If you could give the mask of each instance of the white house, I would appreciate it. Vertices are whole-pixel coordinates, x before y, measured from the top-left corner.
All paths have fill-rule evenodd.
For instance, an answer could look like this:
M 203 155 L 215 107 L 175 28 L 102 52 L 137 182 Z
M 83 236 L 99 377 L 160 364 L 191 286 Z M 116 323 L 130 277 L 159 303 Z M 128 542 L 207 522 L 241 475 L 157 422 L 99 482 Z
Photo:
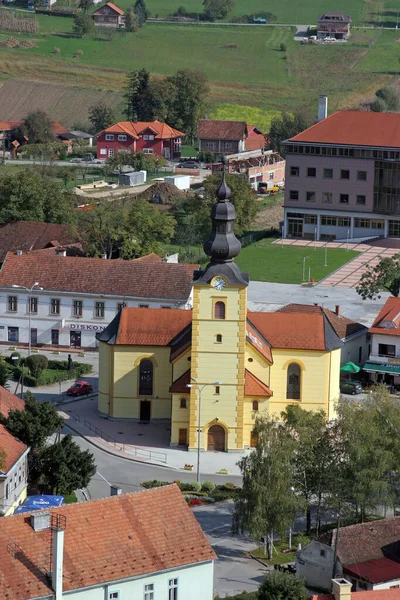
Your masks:
M 364 367 L 364 371 L 369 372 L 372 382 L 381 382 L 392 385 L 400 386 L 400 297 L 389 297 L 385 304 L 376 318 L 369 331 L 370 335 L 370 349 L 369 358 Z
M 8 252 L 0 271 L 0 343 L 27 345 L 30 337 L 32 347 L 45 345 L 54 347 L 93 348 L 97 346 L 95 335 L 106 327 L 122 307 L 179 308 L 191 308 L 191 294 L 194 265 L 165 262 L 159 257 L 153 254 L 132 261 L 89 258 L 78 256 L 67 256 L 67 249 L 58 247 L 28 252 Z
M 0 425 L 0 453 L 4 452 L 5 456 L 4 460 L 4 464 L 0 464 L 0 516 L 6 516 L 11 515 L 14 511 L 25 499 L 27 495 L 27 479 L 28 475 L 27 458 L 29 452 L 29 448 L 9 433 L 3 425 Z M 4 388 L 0 386 L 0 414 L 6 418 L 10 410 L 24 410 L 24 401 L 9 392 Z
M 0 586 L 2 600 L 154 600 L 213 600 L 214 552 L 177 486 L 174 485 L 112 497 L 86 503 L 62 506 L 48 511 L 34 511 L 27 519 L 27 513 L 0 520 Z

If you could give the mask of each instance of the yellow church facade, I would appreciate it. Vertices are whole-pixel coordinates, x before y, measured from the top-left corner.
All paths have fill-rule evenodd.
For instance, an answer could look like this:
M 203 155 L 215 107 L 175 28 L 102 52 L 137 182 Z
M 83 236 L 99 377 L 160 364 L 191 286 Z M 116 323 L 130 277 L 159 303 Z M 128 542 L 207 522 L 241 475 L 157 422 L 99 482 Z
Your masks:
M 170 423 L 171 430 L 170 445 L 197 450 L 199 437 L 201 450 L 239 452 L 256 444 L 252 432 L 256 415 L 269 415 L 280 419 L 280 414 L 289 404 L 297 404 L 308 410 L 324 410 L 329 420 L 335 416 L 335 405 L 339 397 L 340 355 L 341 342 L 324 314 L 276 313 L 249 312 L 247 308 L 248 274 L 241 273 L 233 259 L 240 252 L 240 244 L 233 234 L 234 207 L 229 201 L 229 189 L 223 181 L 217 193 L 217 201 L 212 211 L 213 231 L 204 248 L 211 260 L 205 270 L 194 272 L 192 310 L 172 309 L 123 308 L 105 330 L 99 334 L 99 390 L 98 411 L 109 418 L 163 421 Z

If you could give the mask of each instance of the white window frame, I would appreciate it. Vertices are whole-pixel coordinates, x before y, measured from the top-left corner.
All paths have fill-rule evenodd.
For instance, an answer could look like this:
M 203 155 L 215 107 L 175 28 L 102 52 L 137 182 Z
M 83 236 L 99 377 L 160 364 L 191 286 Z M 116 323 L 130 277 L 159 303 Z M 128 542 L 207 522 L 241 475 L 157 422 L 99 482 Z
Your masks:
M 118 590 L 109 592 L 108 593 L 108 600 L 120 600 L 120 591 Z
M 149 135 L 145 134 L 147 135 L 143 135 L 143 140 L 147 140 L 145 141 L 149 140 Z
M 127 135 L 121 134 L 122 135 L 118 135 L 118 141 L 126 141 L 127 139 Z
M 72 309 L 72 313 L 74 317 L 82 317 L 83 315 L 83 301 L 81 300 L 73 300 Z M 78 303 L 80 303 L 80 312 L 77 310 L 78 306 Z
M 114 134 L 106 134 L 105 138 L 107 142 L 108 141 L 114 141 L 114 136 L 115 138 Z
M 114 156 L 114 150 L 113 148 L 109 148 L 108 151 L 108 156 L 109 158 L 113 158 Z
M 94 317 L 97 318 L 104 318 L 105 316 L 105 302 L 103 301 L 96 301 L 95 304 Z
M 107 149 L 105 148 L 101 148 L 100 151 L 100 155 L 106 155 L 107 153 Z
M 149 134 L 148 139 L 151 141 L 155 139 L 155 136 L 153 134 Z
M 39 308 L 39 298 L 35 296 L 32 296 L 28 298 L 28 313 L 33 314 L 38 314 Z M 32 309 L 32 306 L 35 305 L 35 310 Z
M 7 301 L 7 310 L 8 312 L 17 313 L 18 311 L 18 296 L 14 295 L 9 295 Z M 14 306 L 16 308 L 11 308 Z
M 144 154 L 154 154 L 154 149 L 152 148 L 144 148 L 143 151 Z
M 144 600 L 154 600 L 155 596 L 154 595 L 154 584 L 145 584 L 144 587 Z
M 55 298 L 51 298 L 50 301 L 50 314 L 53 315 L 60 315 L 61 306 L 61 302 L 60 299 Z M 54 306 L 58 306 L 58 310 L 53 310 Z M 57 305 L 54 305 L 53 307 L 53 303 L 57 303 Z
M 168 600 L 178 600 L 178 585 L 179 583 L 178 578 L 171 578 L 173 579 L 169 579 L 168 586 Z

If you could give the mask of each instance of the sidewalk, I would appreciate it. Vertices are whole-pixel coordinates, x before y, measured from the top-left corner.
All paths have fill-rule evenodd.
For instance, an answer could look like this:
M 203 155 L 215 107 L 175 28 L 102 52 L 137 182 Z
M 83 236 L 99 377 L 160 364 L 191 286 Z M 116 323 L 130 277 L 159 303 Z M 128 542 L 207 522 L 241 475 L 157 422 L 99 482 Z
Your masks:
M 170 429 L 170 423 L 140 423 L 136 421 L 114 420 L 105 419 L 97 413 L 97 397 L 83 399 L 73 402 L 66 402 L 58 404 L 59 411 L 67 426 L 97 447 L 116 456 L 143 463 L 183 472 L 185 464 L 193 465 L 196 472 L 197 453 L 169 447 Z M 200 452 L 200 471 L 202 475 L 215 475 L 222 469 L 227 469 L 230 475 L 240 476 L 240 470 L 236 463 L 240 460 L 241 456 L 249 453 L 249 450 L 242 453 L 208 452 Z

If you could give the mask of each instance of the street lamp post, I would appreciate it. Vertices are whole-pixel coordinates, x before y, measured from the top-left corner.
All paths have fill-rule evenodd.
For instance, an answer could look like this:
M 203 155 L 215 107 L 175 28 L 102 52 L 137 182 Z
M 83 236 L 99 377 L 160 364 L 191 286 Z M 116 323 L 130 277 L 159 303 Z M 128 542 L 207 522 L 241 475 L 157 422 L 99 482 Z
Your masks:
M 15 285 L 17 284 L 12 285 L 13 288 L 24 289 L 28 292 L 28 313 L 29 323 L 28 328 L 29 326 L 28 339 L 28 356 L 32 355 L 31 354 L 31 295 L 33 290 L 35 289 L 39 291 L 43 290 L 43 288 L 39 286 L 39 282 L 35 282 L 30 288 L 20 285 Z
M 200 482 L 200 444 L 201 422 L 201 401 L 202 397 L 201 395 L 204 388 L 208 386 L 212 386 L 221 385 L 219 381 L 211 383 L 199 384 L 195 378 L 191 376 L 191 380 L 195 382 L 192 384 L 187 384 L 187 388 L 196 388 L 198 392 L 198 431 L 197 429 L 198 437 L 197 460 L 197 474 L 196 478 L 197 482 Z

